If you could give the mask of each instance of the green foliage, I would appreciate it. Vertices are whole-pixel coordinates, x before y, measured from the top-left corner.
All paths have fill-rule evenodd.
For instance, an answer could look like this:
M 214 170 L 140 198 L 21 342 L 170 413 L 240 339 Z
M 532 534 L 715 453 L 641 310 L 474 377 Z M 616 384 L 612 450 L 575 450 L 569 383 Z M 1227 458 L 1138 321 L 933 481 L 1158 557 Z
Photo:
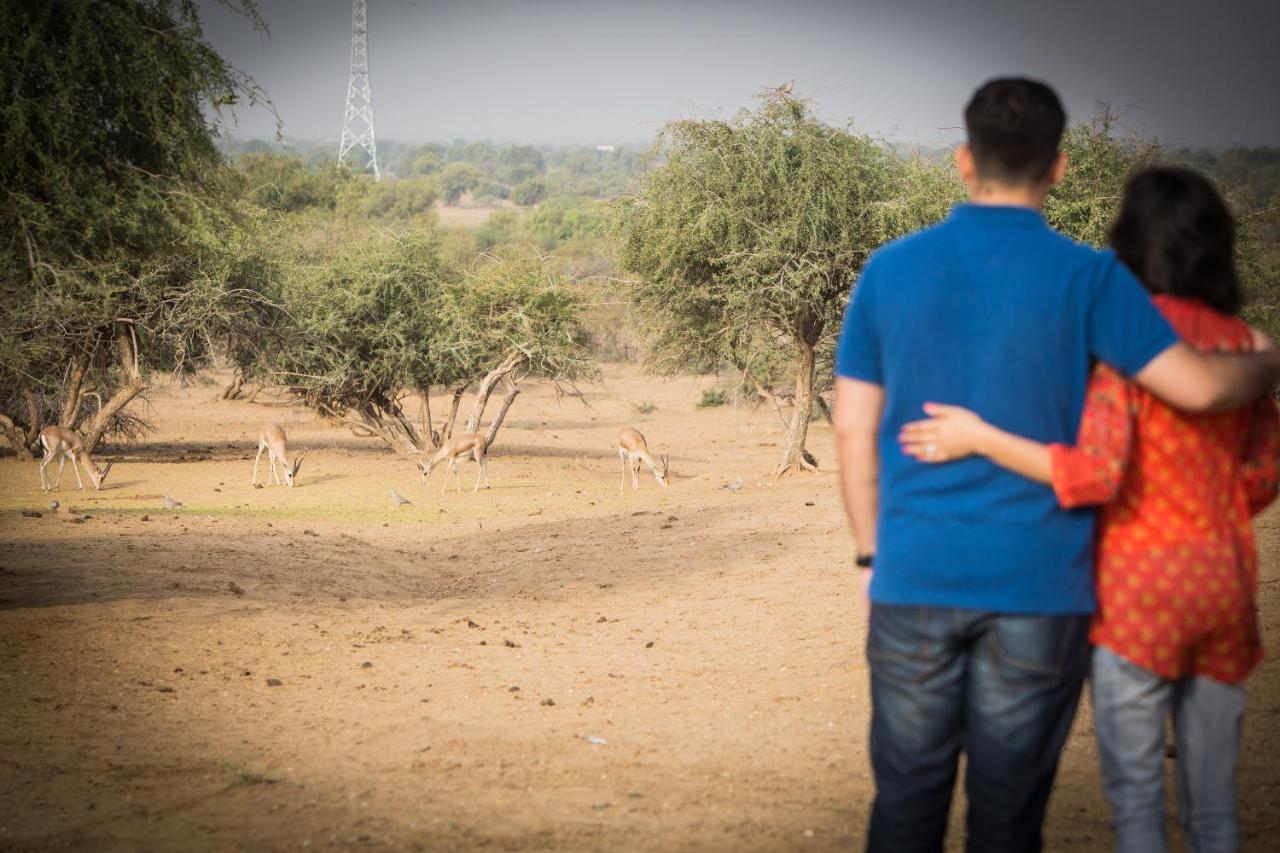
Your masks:
M 954 180 L 928 161 L 903 161 L 875 140 L 817 122 L 798 99 L 774 99 L 732 121 L 681 121 L 666 126 L 660 143 L 667 163 L 645 176 L 640 192 L 617 205 L 619 249 L 623 267 L 641 276 L 634 293 L 657 326 L 656 367 L 680 372 L 690 363 L 742 362 L 739 346 L 779 337 L 811 347 L 835 334 L 851 282 L 872 250 L 884 242 L 942 216 L 958 195 Z
M 439 329 L 445 271 L 434 234 L 419 232 L 401 235 L 369 234 L 341 247 L 333 254 L 321 253 L 296 257 L 280 297 L 288 324 L 279 330 L 283 339 L 249 368 L 258 375 L 276 380 L 307 404 L 340 415 L 352 410 L 375 419 L 389 415 L 402 389 L 424 387 L 440 379 L 432 346 Z
M 1272 214 L 1267 224 L 1270 237 L 1280 237 L 1280 216 L 1273 215 L 1280 209 L 1280 147 L 1230 148 L 1224 151 L 1194 150 L 1177 151 L 1174 158 L 1210 174 L 1230 188 L 1241 215 L 1246 216 L 1267 211 Z
M 652 400 L 643 400 L 633 405 L 633 410 L 639 415 L 649 415 L 656 411 L 658 407 Z
M 362 208 L 365 215 L 377 219 L 393 219 L 404 220 L 429 212 L 438 197 L 436 186 L 432 180 L 424 178 L 396 181 L 388 180 L 375 183 L 369 186 L 362 202 Z
M 439 176 L 442 169 L 452 164 L 471 166 L 479 176 L 474 185 L 457 191 L 457 198 L 470 191 L 478 202 L 490 202 L 511 198 L 516 188 L 527 181 L 540 179 L 546 183 L 545 197 L 586 198 L 604 199 L 615 196 L 628 188 L 636 176 L 650 167 L 649 158 L 643 153 L 623 147 L 603 152 L 592 146 L 539 146 L 517 145 L 499 146 L 492 143 L 457 140 L 449 144 L 432 143 L 406 145 L 387 140 L 380 142 L 379 151 L 385 175 L 397 178 Z M 224 147 L 230 156 L 239 157 L 246 153 L 275 150 L 268 142 L 228 142 Z M 333 159 L 332 148 L 325 146 L 306 153 L 309 165 L 325 165 Z M 447 197 L 446 187 L 442 184 L 439 191 Z
M 511 193 L 511 199 L 517 204 L 523 206 L 533 206 L 544 200 L 548 193 L 548 187 L 546 181 L 541 178 L 529 178 L 515 186 Z
M 501 362 L 514 361 L 521 373 L 568 380 L 595 375 L 580 317 L 584 307 L 582 298 L 567 286 L 567 280 L 539 254 L 526 246 L 502 246 L 480 257 L 462 279 L 446 287 L 441 321 L 447 330 L 439 358 L 448 383 L 478 378 Z
M 321 168 L 308 168 L 299 157 L 267 153 L 246 153 L 235 161 L 235 169 L 240 178 L 240 191 L 249 203 L 280 212 L 295 212 L 311 209 L 332 210 L 336 207 L 339 192 L 349 179 L 347 171 L 328 162 Z
M 435 386 L 466 387 L 496 369 L 518 376 L 532 374 L 565 381 L 595 372 L 580 327 L 581 300 L 545 260 L 528 249 L 506 248 L 481 257 L 465 272 L 448 262 L 438 232 L 428 228 L 398 233 L 363 231 L 334 243 L 332 227 L 319 226 L 313 239 L 294 242 L 315 247 L 284 260 L 289 274 L 280 278 L 280 312 L 272 317 L 271 344 L 254 348 L 240 366 L 249 377 L 281 385 L 301 402 L 343 420 L 360 433 L 376 436 L 401 451 L 420 450 L 430 446 L 429 425 L 412 423 L 403 410 L 403 396 Z
M 511 146 L 498 154 L 491 176 L 497 182 L 513 187 L 541 176 L 545 170 L 545 163 L 542 153 L 534 146 Z
M 414 155 L 407 170 L 407 175 L 418 177 L 434 174 L 442 167 L 439 155 L 431 149 L 425 149 Z
M 1062 147 L 1068 158 L 1068 169 L 1064 180 L 1050 191 L 1044 210 L 1046 219 L 1054 228 L 1082 242 L 1099 247 L 1106 246 L 1108 232 L 1119 211 L 1125 183 L 1133 173 L 1165 160 L 1165 151 L 1159 143 L 1130 134 L 1118 135 L 1115 121 L 1105 113 L 1091 122 L 1074 125 L 1067 130 Z
M 91 388 L 110 398 L 85 437 L 91 446 L 102 433 L 104 417 L 114 417 L 144 386 L 146 369 L 186 367 L 209 353 L 206 343 L 259 299 L 252 282 L 236 281 L 244 271 L 231 256 L 236 227 L 212 122 L 218 110 L 259 94 L 250 81 L 220 58 L 203 40 L 195 0 L 49 0 L 39 3 L 0 3 L 0 117 L 6 142 L 0 150 L 0 182 L 6 195 L 0 220 L 0 399 L 26 398 L 39 393 L 70 396 L 64 419 L 71 426 L 81 421 L 80 397 Z M 15 422 L 29 442 L 40 425 L 27 422 L 27 412 L 8 410 L 0 424 L 13 442 Z M 251 2 L 243 5 L 251 22 L 261 23 Z
M 438 185 L 442 196 L 447 204 L 456 205 L 463 195 L 477 188 L 484 179 L 484 173 L 470 163 L 454 162 L 443 168 L 437 176 Z
M 480 185 L 474 192 L 474 200 L 480 203 L 484 203 L 493 204 L 509 198 L 512 192 L 506 185 L 490 180 Z
M 520 233 L 521 221 L 519 214 L 512 210 L 496 210 L 489 216 L 487 220 L 475 229 L 474 233 L 478 247 L 483 251 L 487 251 L 501 244 L 513 242 Z
M 696 408 L 700 409 L 725 406 L 729 401 L 729 396 L 727 391 L 717 388 L 709 388 L 703 390 L 700 398 L 696 404 Z
M 542 203 L 524 219 L 524 231 L 541 249 L 550 250 L 568 242 L 602 236 L 605 230 L 605 218 L 599 203 L 584 199 L 555 198 Z

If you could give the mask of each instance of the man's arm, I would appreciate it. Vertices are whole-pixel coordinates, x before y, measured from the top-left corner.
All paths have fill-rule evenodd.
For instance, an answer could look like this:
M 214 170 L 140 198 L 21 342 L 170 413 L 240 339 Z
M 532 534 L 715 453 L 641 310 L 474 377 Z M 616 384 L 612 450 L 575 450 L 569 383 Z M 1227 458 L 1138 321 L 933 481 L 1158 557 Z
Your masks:
M 842 495 L 847 516 L 860 553 L 874 554 L 876 547 L 876 527 L 878 511 L 878 435 L 884 400 L 884 391 L 881 385 L 844 377 L 836 377 L 835 402 L 832 421 L 835 433 Z
M 1280 381 L 1280 353 L 1272 345 L 1253 353 L 1203 353 L 1183 343 L 1177 343 L 1161 352 L 1133 377 L 1136 382 L 1172 406 L 1191 412 L 1220 412 L 1244 406 L 1272 392 Z M 1254 336 L 1257 343 L 1264 341 Z

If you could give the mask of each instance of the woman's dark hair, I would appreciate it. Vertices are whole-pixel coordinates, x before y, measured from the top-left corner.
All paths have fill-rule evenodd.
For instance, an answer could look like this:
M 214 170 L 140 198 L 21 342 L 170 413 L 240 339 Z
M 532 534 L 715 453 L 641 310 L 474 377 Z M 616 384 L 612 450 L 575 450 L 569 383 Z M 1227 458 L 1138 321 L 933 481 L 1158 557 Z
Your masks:
M 1176 167 L 1155 167 L 1136 174 L 1128 182 L 1119 215 L 1110 232 L 1110 242 L 1120 260 L 1124 262 L 1150 292 L 1199 300 L 1223 314 L 1238 315 L 1243 303 L 1243 290 L 1234 264 L 1235 221 L 1223 198 L 1209 180 L 1193 170 Z

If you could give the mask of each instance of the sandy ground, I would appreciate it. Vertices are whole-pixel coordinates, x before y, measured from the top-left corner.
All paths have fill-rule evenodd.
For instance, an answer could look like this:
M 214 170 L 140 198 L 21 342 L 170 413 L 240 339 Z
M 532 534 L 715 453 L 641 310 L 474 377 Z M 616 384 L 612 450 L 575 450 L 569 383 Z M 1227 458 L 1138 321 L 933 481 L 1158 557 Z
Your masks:
M 284 849 L 303 848 L 662 850 L 848 850 L 861 844 L 872 791 L 865 741 L 869 715 L 863 634 L 834 474 L 804 475 L 765 485 L 781 436 L 768 410 L 694 409 L 708 378 L 661 382 L 618 367 L 586 391 L 589 408 L 530 383 L 491 454 L 492 490 L 446 494 L 421 486 L 411 465 L 289 407 L 214 402 L 212 385 L 155 392 L 148 409 L 159 430 L 144 447 L 107 453 L 117 463 L 101 493 L 62 490 L 61 498 L 94 516 L 82 525 L 19 515 L 46 506 L 33 463 L 0 462 L 0 849 Z M 1272 660 L 1254 677 L 1241 783 L 1246 850 L 1265 850 L 1280 832 L 1280 779 L 1275 747 L 1280 715 L 1280 667 Z M 1083 712 L 1067 749 L 1046 832 L 1051 851 L 1104 849 L 1107 833 L 1088 713 Z M 308 450 L 297 489 L 249 487 L 256 425 L 271 417 L 287 425 L 293 445 Z M 613 435 L 622 421 L 640 427 L 656 451 L 671 453 L 672 487 L 664 493 L 650 477 L 620 494 Z M 1274 514 L 1260 523 L 1265 560 L 1262 611 L 1272 646 L 1280 623 L 1280 531 Z M 829 431 L 818 424 L 810 447 L 831 466 Z M 746 483 L 739 495 L 718 488 L 739 475 Z M 409 508 L 392 505 L 391 487 L 415 501 Z M 165 493 L 185 502 L 179 511 L 163 510 Z M 658 408 L 642 417 L 632 407 L 646 399 Z M 950 844 L 961 843 L 958 807 Z
M 433 209 L 440 224 L 444 226 L 471 228 L 475 228 L 485 223 L 494 212 L 501 209 L 514 209 L 514 205 L 493 206 L 447 205 L 439 205 Z M 470 200 L 468 195 L 464 200 Z

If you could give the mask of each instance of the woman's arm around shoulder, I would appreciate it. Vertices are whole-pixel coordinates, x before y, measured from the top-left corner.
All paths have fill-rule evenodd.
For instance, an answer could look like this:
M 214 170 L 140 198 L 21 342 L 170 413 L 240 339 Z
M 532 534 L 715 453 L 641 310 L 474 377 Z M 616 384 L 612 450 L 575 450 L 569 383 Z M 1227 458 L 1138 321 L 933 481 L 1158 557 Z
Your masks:
M 941 463 L 977 454 L 1026 478 L 1052 486 L 1060 504 L 1067 508 L 1111 502 L 1120 491 L 1132 446 L 1135 393 L 1133 386 L 1111 368 L 1099 365 L 1091 378 L 1076 445 L 1040 443 L 995 427 L 964 407 L 928 403 L 924 411 L 931 417 L 905 425 L 898 436 L 904 452 L 925 463 Z

